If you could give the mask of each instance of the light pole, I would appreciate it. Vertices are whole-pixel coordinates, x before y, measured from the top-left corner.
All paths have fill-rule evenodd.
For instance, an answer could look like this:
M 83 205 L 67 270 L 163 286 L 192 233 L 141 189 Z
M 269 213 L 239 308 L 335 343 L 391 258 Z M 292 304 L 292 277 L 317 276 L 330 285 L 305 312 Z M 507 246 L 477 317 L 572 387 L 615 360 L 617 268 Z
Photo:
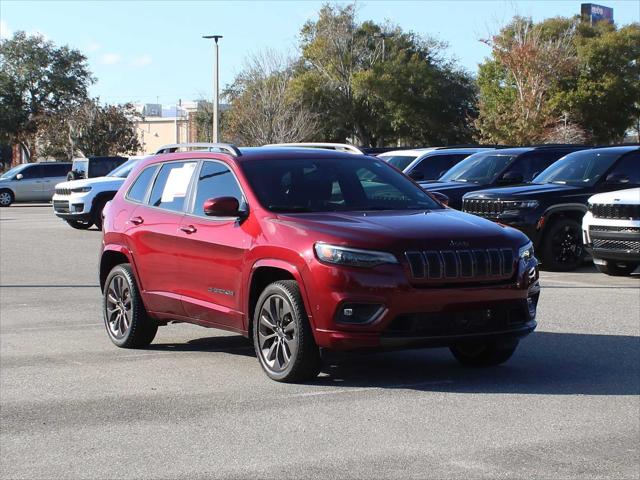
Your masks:
M 219 51 L 218 42 L 222 35 L 207 35 L 202 37 L 205 39 L 213 39 L 215 42 L 214 74 L 213 104 L 213 126 L 212 135 L 214 144 L 218 142 L 218 121 L 219 99 Z

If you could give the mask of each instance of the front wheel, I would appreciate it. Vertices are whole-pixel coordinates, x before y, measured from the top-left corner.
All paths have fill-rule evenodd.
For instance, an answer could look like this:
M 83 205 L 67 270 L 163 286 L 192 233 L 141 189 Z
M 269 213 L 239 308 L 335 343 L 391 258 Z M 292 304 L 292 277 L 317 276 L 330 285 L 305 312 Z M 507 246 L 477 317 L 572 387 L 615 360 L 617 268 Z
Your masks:
M 92 226 L 91 222 L 76 220 L 66 220 L 66 221 L 72 228 L 77 229 L 84 230 L 88 229 Z
M 12 204 L 14 200 L 14 196 L 10 190 L 4 190 L 0 191 L 0 207 L 8 207 Z
M 253 335 L 255 351 L 262 367 L 266 374 L 273 380 L 284 382 L 293 382 L 306 380 L 316 377 L 320 368 L 320 357 L 319 350 L 315 342 L 297 283 L 291 280 L 273 282 L 261 294 L 256 305 L 253 323 Z
M 122 264 L 114 267 L 109 274 L 105 282 L 103 297 L 103 314 L 106 330 L 112 342 L 119 347 L 126 348 L 140 348 L 149 345 L 153 340 L 157 332 L 158 326 L 157 322 L 147 316 L 130 264 Z
M 517 347 L 518 343 L 517 340 L 514 344 L 508 345 L 502 345 L 492 342 L 465 343 L 453 346 L 450 349 L 455 358 L 462 364 L 466 366 L 481 367 L 495 366 L 503 363 L 510 359 Z
M 579 267 L 583 260 L 585 255 L 585 251 L 582 239 L 581 225 L 576 221 L 568 218 L 564 218 L 559 220 L 549 227 L 549 231 L 546 233 L 541 250 L 542 265 L 546 270 L 559 271 L 572 271 Z

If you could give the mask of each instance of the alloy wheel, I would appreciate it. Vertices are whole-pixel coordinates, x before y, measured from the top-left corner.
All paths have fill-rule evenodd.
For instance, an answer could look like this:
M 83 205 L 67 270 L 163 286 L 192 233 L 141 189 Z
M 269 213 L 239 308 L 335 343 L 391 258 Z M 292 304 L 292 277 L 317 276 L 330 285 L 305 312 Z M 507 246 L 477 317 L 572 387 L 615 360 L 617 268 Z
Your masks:
M 578 262 L 582 256 L 583 250 L 582 243 L 579 237 L 580 233 L 577 229 L 570 225 L 566 225 L 552 238 L 552 245 L 554 257 L 557 262 L 561 264 L 572 264 Z
M 11 194 L 7 192 L 1 192 L 0 195 L 0 206 L 6 206 L 10 205 L 12 201 Z
M 263 304 L 260 313 L 258 331 L 258 341 L 261 355 L 268 368 L 275 372 L 283 372 L 295 358 L 297 351 L 297 327 L 292 308 L 288 301 L 282 295 L 270 295 Z
M 132 306 L 131 291 L 127 279 L 121 275 L 115 275 L 111 281 L 107 289 L 107 299 L 106 303 L 107 315 L 107 319 L 110 332 L 116 339 L 121 339 L 126 335 L 131 325 L 132 311 Z

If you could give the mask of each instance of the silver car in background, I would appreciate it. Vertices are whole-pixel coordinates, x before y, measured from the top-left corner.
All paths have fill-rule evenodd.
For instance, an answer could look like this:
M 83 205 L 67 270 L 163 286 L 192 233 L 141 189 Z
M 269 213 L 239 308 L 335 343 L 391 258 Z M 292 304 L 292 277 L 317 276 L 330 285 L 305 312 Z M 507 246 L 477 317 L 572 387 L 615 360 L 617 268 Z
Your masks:
M 66 176 L 70 172 L 72 163 L 68 162 L 42 162 L 40 163 L 31 163 L 18 165 L 4 173 L 0 176 L 0 207 L 7 207 L 16 202 L 25 202 L 50 201 L 54 193 L 56 184 L 66 180 Z

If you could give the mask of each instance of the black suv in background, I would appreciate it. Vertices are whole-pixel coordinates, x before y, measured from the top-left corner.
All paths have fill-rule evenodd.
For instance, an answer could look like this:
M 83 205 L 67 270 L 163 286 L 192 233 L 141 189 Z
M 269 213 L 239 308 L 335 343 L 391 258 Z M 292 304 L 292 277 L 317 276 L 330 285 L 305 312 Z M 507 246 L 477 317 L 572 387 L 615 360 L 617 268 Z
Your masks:
M 127 161 L 127 157 L 115 156 L 94 156 L 86 158 L 74 158 L 71 170 L 67 176 L 67 181 L 107 176 L 107 174 Z
M 529 236 L 538 252 L 538 256 L 546 269 L 561 271 L 573 270 L 581 263 L 585 255 L 581 231 L 581 221 L 587 210 L 587 199 L 594 194 L 640 186 L 640 146 L 619 146 L 617 147 L 597 148 L 571 153 L 546 169 L 528 185 L 472 192 L 464 195 L 463 210 L 519 229 Z
M 466 158 L 443 174 L 438 180 L 429 182 L 420 182 L 420 186 L 427 191 L 443 193 L 449 197 L 449 206 L 456 209 L 462 209 L 462 198 L 466 193 L 483 189 L 528 183 L 539 173 L 560 158 L 572 152 L 590 147 L 574 145 L 545 145 L 529 147 L 508 148 L 477 153 Z

